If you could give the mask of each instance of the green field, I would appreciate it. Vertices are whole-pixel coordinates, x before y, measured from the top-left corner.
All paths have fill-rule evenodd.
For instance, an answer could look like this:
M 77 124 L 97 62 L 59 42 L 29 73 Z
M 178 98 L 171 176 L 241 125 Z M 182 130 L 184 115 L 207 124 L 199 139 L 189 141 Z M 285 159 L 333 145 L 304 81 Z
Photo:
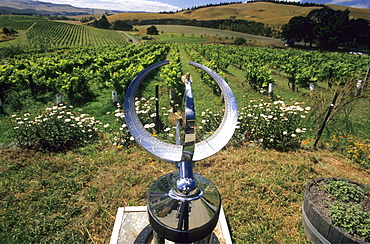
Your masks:
M 216 41 L 222 37 L 224 41 L 226 37 L 231 40 L 237 37 L 241 37 L 251 42 L 255 42 L 261 45 L 266 45 L 283 46 L 283 41 L 279 39 L 272 38 L 260 36 L 237 32 L 222 30 L 198 27 L 189 26 L 163 25 L 156 25 L 157 29 L 161 32 L 163 31 L 166 35 L 165 36 L 161 35 L 159 36 L 161 40 L 171 41 L 188 42 L 199 42 L 206 38 L 211 38 Z M 136 26 L 137 29 L 142 30 L 146 30 L 149 26 L 142 25 L 144 26 Z M 202 36 L 204 38 L 196 39 L 192 38 L 192 34 L 198 37 L 198 38 Z M 171 37 L 172 33 L 177 33 L 176 38 Z M 180 34 L 187 34 L 186 39 L 184 39 Z
M 140 91 L 139 101 L 155 102 L 155 86 L 159 85 L 159 114 L 164 130 L 158 132 L 148 125 L 148 131 L 162 140 L 173 142 L 173 130 L 168 115 L 170 107 L 169 90 L 181 85 L 180 76 L 189 72 L 192 76 L 197 115 L 197 132 L 201 140 L 210 134 L 218 124 L 222 115 L 222 100 L 212 80 L 187 63 L 191 60 L 201 63 L 217 71 L 229 84 L 235 94 L 239 108 L 239 128 L 228 146 L 215 155 L 196 163 L 195 172 L 209 178 L 219 189 L 234 243 L 309 243 L 303 231 L 301 209 L 305 184 L 318 177 L 340 177 L 370 185 L 370 136 L 368 87 L 364 88 L 360 97 L 353 97 L 357 80 L 365 77 L 370 61 L 369 57 L 339 53 L 323 53 L 273 47 L 274 40 L 243 35 L 249 42 L 243 46 L 213 44 L 209 42 L 232 40 L 236 33 L 194 27 L 158 26 L 160 33 L 157 41 L 143 41 L 136 45 L 130 44 L 122 33 L 106 32 L 90 28 L 31 19 L 32 23 L 44 22 L 60 29 L 60 33 L 77 30 L 71 38 L 51 41 L 49 46 L 44 45 L 50 32 L 43 29 L 32 37 L 33 45 L 22 46 L 16 54 L 8 53 L 0 59 L 0 97 L 4 106 L 4 114 L 0 114 L 0 240 L 5 243 L 109 243 L 118 207 L 145 205 L 148 187 L 160 176 L 175 170 L 173 165 L 158 161 L 134 143 L 123 127 L 122 109 L 112 105 L 112 91 L 119 91 L 119 102 L 123 101 L 124 92 L 131 81 L 140 71 L 152 64 L 167 59 L 171 62 L 147 78 Z M 269 103 L 281 104 L 283 101 L 291 107 L 310 108 L 303 116 L 298 128 L 286 128 L 282 131 L 271 129 L 264 137 L 277 132 L 281 135 L 290 130 L 298 142 L 288 146 L 284 150 L 267 148 L 260 140 L 250 137 L 254 128 L 247 119 L 250 107 L 262 107 Z M 96 121 L 97 139 L 86 143 L 80 140 L 88 132 L 72 130 L 62 135 L 57 134 L 57 127 L 62 131 L 70 125 L 70 121 L 76 119 L 76 126 L 84 117 Z M 338 107 L 343 106 L 327 125 L 316 149 L 312 147 L 316 134 L 335 93 L 340 92 Z M 46 125 L 33 131 L 40 134 L 54 128 L 39 144 L 61 143 L 65 150 L 50 150 L 50 145 L 42 150 L 42 146 L 27 147 L 24 141 L 33 139 L 32 129 L 37 125 Z M 154 106 L 140 110 L 140 121 L 146 125 L 154 124 Z M 81 146 L 68 148 L 59 136 L 81 142 Z M 274 94 L 269 98 L 264 82 L 274 80 Z M 256 72 L 258 90 L 254 89 L 246 76 Z M 56 93 L 62 94 L 66 112 L 56 105 Z M 306 83 L 316 77 L 314 93 L 309 91 Z M 294 75 L 297 88 L 294 92 L 287 81 Z M 284 114 L 281 123 L 273 124 L 278 128 L 287 117 L 299 112 L 293 109 L 291 113 Z M 19 141 L 20 135 L 29 129 L 29 134 Z M 1 43 L 10 49 L 16 48 L 9 43 Z M 213 116 L 202 117 L 204 112 Z M 25 24 L 25 32 L 31 29 Z M 139 32 L 129 32 L 133 36 Z

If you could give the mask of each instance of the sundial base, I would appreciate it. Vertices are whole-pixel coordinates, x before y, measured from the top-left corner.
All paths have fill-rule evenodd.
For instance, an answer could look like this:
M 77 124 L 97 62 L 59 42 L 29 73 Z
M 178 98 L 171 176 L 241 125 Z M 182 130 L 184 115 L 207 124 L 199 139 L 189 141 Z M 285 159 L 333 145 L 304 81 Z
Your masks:
M 148 218 L 147 207 L 145 206 L 135 206 L 131 207 L 122 207 L 118 208 L 115 222 L 111 237 L 110 244 L 123 244 L 134 243 L 136 239 L 141 233 L 144 228 L 148 226 L 149 222 Z M 219 242 L 219 243 L 232 244 L 232 242 L 229 230 L 224 213 L 222 206 L 219 217 L 217 225 L 213 232 L 216 236 Z M 173 242 L 165 240 L 167 241 L 164 243 L 172 244 Z

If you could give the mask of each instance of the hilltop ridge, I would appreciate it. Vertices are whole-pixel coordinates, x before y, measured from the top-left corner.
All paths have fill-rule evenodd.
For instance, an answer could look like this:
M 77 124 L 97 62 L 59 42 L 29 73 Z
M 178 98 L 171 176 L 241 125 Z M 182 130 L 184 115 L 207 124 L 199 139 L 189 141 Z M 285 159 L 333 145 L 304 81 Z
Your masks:
M 28 0 L 13 0 L 9 1 L 5 0 L 0 0 L 0 14 L 25 14 L 30 15 L 28 14 L 37 15 L 64 15 L 68 16 L 73 15 L 81 15 L 102 14 L 106 13 L 111 14 L 115 14 L 123 11 L 117 11 L 101 9 L 81 8 L 75 7 L 71 5 L 65 4 L 55 4 L 47 2 Z
M 258 22 L 270 25 L 280 26 L 287 23 L 293 17 L 308 14 L 311 10 L 324 7 L 316 6 L 300 6 L 285 4 L 280 4 L 269 2 L 251 2 L 247 3 L 234 4 L 218 6 L 213 6 L 192 10 L 187 10 L 174 13 L 128 13 L 130 12 L 119 13 L 108 17 L 108 21 L 112 22 L 119 19 L 122 20 L 131 20 L 135 19 L 139 20 L 154 19 L 167 19 L 174 18 L 172 19 L 204 20 L 227 19 L 232 18 Z M 341 10 L 350 9 L 350 18 L 361 18 L 370 20 L 370 9 L 366 9 L 354 8 L 336 5 L 324 5 L 337 10 Z

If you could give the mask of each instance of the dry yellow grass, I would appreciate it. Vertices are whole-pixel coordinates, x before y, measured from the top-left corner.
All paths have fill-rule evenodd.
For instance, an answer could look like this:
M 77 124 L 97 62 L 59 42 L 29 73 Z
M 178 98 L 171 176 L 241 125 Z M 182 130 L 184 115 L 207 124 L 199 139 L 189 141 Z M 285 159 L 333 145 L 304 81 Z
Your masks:
M 236 4 L 203 8 L 192 11 L 184 11 L 173 14 L 145 13 L 121 13 L 107 17 L 110 22 L 120 19 L 136 19 L 140 20 L 147 19 L 163 19 L 168 18 L 205 20 L 224 19 L 228 19 L 232 16 L 236 16 L 236 18 L 252 21 L 261 22 L 271 25 L 277 25 L 277 26 L 285 24 L 294 16 L 306 15 L 312 10 L 316 8 L 322 8 L 320 7 L 306 7 L 300 6 L 279 4 L 264 2 L 256 2 L 252 3 L 248 3 Z M 348 7 L 350 13 L 350 17 L 355 18 L 359 18 L 370 19 L 370 9 L 364 9 Z M 347 7 L 334 5 L 327 5 L 336 10 L 345 10 Z

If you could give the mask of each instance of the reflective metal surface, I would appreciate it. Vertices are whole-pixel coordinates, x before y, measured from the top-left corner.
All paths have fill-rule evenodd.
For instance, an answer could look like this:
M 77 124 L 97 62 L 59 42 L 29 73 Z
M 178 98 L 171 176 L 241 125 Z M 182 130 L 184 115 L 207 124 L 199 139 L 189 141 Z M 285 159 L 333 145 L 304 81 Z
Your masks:
M 166 241 L 155 232 L 151 226 L 152 225 L 147 225 L 139 234 L 136 239 L 135 238 L 134 244 L 149 244 L 153 243 L 158 244 L 166 243 Z M 220 242 L 218 238 L 215 233 L 211 233 L 210 235 L 203 239 L 199 241 L 193 242 L 195 244 L 220 244 Z
M 219 213 L 221 205 L 221 200 L 220 195 L 216 187 L 206 178 L 198 174 L 194 174 L 194 178 L 197 183 L 197 187 L 191 194 L 187 195 L 177 192 L 177 183 L 180 178 L 179 172 L 172 172 L 161 177 L 150 187 L 147 199 L 147 204 L 149 215 L 149 220 L 152 227 L 158 234 L 166 239 L 173 241 L 193 242 L 204 238 L 212 232 L 217 223 Z
M 201 69 L 210 75 L 217 83 L 221 89 L 225 104 L 225 112 L 219 128 L 207 140 L 196 143 L 196 115 L 190 75 L 186 74 L 182 78 L 185 85 L 185 108 L 181 115 L 173 116 L 180 136 L 180 120 L 185 124 L 185 136 L 182 146 L 180 138 L 176 138 L 176 145 L 163 142 L 157 139 L 145 130 L 136 113 L 135 104 L 135 96 L 141 83 L 150 71 L 169 63 L 169 61 L 163 61 L 147 68 L 134 78 L 127 90 L 124 102 L 125 117 L 128 128 L 135 139 L 142 147 L 155 156 L 164 161 L 178 164 L 179 171 L 167 174 L 161 177 L 150 187 L 147 198 L 147 206 L 150 224 L 157 235 L 161 238 L 176 242 L 186 243 L 195 242 L 208 243 L 216 226 L 221 207 L 221 199 L 217 188 L 206 178 L 193 172 L 193 165 L 195 161 L 201 160 L 214 154 L 223 148 L 233 135 L 238 120 L 238 109 L 235 97 L 227 83 L 217 73 L 202 65 L 191 61 L 189 64 Z
M 157 139 L 147 132 L 140 122 L 135 110 L 135 97 L 138 90 L 139 86 L 146 76 L 153 70 L 169 63 L 169 61 L 162 61 L 147 68 L 136 76 L 127 89 L 124 101 L 124 110 L 126 122 L 129 129 L 134 138 L 142 147 L 155 156 L 164 161 L 173 163 L 182 161 L 183 149 L 184 145 L 177 145 L 166 143 Z M 237 123 L 238 115 L 238 109 L 235 97 L 228 84 L 215 72 L 203 65 L 193 62 L 189 62 L 189 64 L 201 69 L 210 75 L 217 83 L 221 89 L 225 104 L 225 113 L 219 128 L 210 137 L 203 141 L 196 143 L 194 147 L 194 153 L 191 161 L 198 161 L 213 155 L 224 147 L 233 135 Z M 188 137 L 190 141 L 194 140 Z
M 205 140 L 200 142 L 195 145 L 195 149 L 193 157 L 193 161 L 198 161 L 206 158 L 216 153 L 224 147 L 228 142 L 231 138 L 235 130 L 237 124 L 238 116 L 238 108 L 237 104 L 236 99 L 229 85 L 218 74 L 207 67 L 198 63 L 193 62 L 189 62 L 189 64 L 201 69 L 210 75 L 217 83 L 221 89 L 222 94 L 225 102 L 225 111 L 224 116 L 220 125 L 216 131 L 210 137 Z
M 169 162 L 177 162 L 181 161 L 182 156 L 183 146 L 179 145 L 170 144 L 159 140 L 151 135 L 143 126 L 140 121 L 136 113 L 135 106 L 135 97 L 140 85 L 147 75 L 153 70 L 169 63 L 169 61 L 163 61 L 150 66 L 138 74 L 133 80 L 130 84 L 126 92 L 124 100 L 124 111 L 126 123 L 129 130 L 132 135 L 135 139 L 142 147 L 153 155 L 164 161 Z
M 185 86 L 185 99 L 184 97 L 185 103 L 185 131 L 184 146 L 183 150 L 190 151 L 192 154 L 194 151 L 194 146 L 196 142 L 196 115 L 194 102 L 194 98 L 192 88 L 192 81 L 189 73 L 183 76 L 182 77 L 182 81 L 184 82 Z

